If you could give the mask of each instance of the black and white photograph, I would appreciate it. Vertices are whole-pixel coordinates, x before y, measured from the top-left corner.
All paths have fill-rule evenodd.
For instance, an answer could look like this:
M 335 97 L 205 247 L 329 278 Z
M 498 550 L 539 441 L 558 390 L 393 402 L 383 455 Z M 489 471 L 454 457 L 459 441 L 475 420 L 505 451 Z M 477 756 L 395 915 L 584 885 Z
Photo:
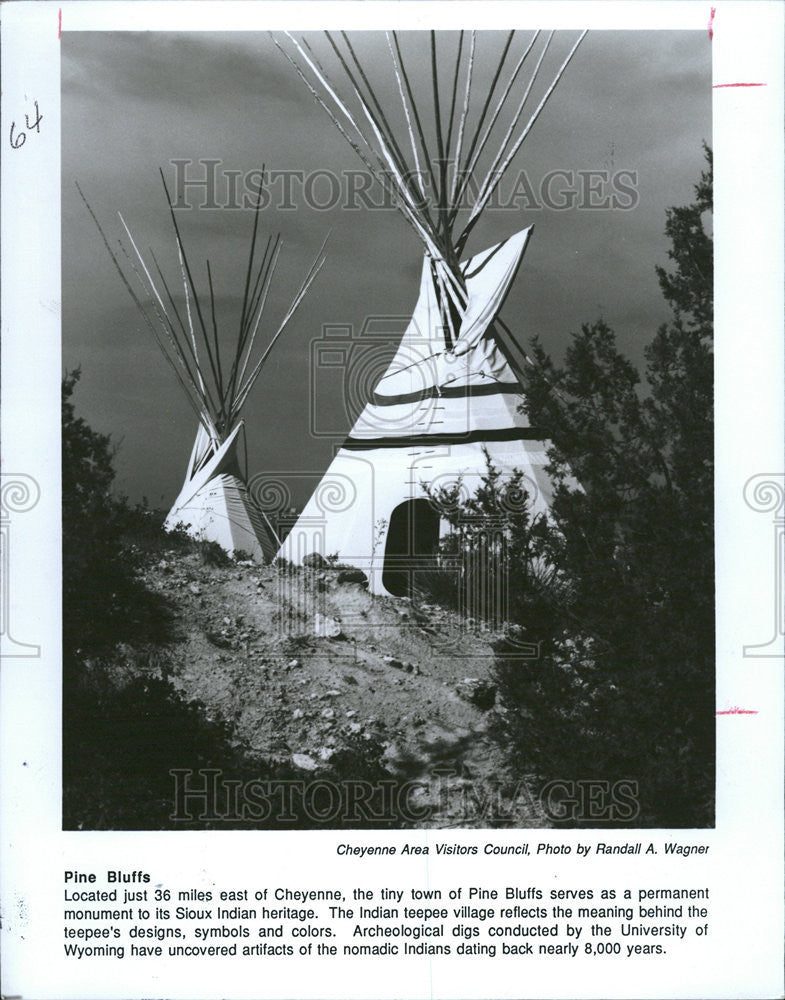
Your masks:
M 51 2 L 2 4 L 0 520 L 0 882 L 2 995 L 54 1000 L 227 997 L 243 1000 L 468 1000 L 577 997 L 765 998 L 782 994 L 785 513 L 783 354 L 783 17 L 777 3 L 455 2 Z
M 244 826 L 712 826 L 714 814 L 714 663 L 711 42 L 705 32 L 477 31 L 74 34 L 63 40 L 63 226 L 64 828 L 72 829 Z M 277 781 L 294 782 L 296 806 L 274 791 Z M 244 783 L 230 803 L 226 780 Z

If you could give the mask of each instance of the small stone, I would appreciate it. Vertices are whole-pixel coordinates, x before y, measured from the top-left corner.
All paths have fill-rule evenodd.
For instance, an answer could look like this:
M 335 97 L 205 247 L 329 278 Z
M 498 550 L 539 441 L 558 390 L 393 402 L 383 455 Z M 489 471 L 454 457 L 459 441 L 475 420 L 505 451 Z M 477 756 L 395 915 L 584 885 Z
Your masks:
M 288 662 L 287 667 L 290 669 L 292 669 L 300 667 L 302 665 L 298 659 L 293 659 Z
M 400 748 L 393 742 L 388 742 L 384 744 L 384 750 L 382 755 L 384 759 L 393 760 L 399 759 L 401 756 Z
M 390 655 L 386 655 L 382 657 L 384 663 L 391 667 L 395 669 L 404 669 L 404 665 L 402 661 Z
M 304 718 L 304 713 L 302 709 L 295 709 L 292 714 L 292 718 L 296 720 Z
M 334 709 L 330 708 L 325 708 L 327 709 L 322 710 L 321 715 L 322 718 L 330 720 L 335 717 L 335 713 Z
M 342 637 L 343 635 L 340 623 L 334 618 L 322 614 L 317 612 L 314 618 L 314 634 L 321 637 L 338 639 Z
M 356 710 L 348 710 L 345 714 L 347 718 L 354 718 L 357 714 Z
M 319 748 L 318 753 L 320 760 L 327 762 L 336 754 L 336 749 L 332 747 L 323 746 Z
M 307 771 L 315 771 L 318 765 L 315 760 L 308 754 L 299 754 L 297 753 L 292 755 L 292 763 L 299 769 Z
M 348 729 L 349 733 L 353 735 L 357 735 L 361 733 L 362 729 L 362 724 L 358 722 L 354 722 L 349 725 Z
M 368 581 L 365 573 L 361 570 L 354 568 L 339 571 L 337 578 L 337 584 L 352 583 L 356 583 L 367 587 Z
M 200 586 L 196 583 L 190 583 L 189 588 L 190 592 L 197 596 L 201 595 L 202 591 Z

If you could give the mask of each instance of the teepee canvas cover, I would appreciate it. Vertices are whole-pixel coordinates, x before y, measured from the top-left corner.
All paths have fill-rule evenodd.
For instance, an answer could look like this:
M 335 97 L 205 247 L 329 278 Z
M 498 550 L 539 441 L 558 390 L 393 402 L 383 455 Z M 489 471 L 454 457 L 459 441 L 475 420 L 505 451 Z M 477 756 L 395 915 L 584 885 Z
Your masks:
M 519 347 L 498 314 L 518 268 L 530 234 L 530 228 L 466 260 L 466 243 L 586 34 L 579 34 L 543 89 L 540 73 L 550 52 L 554 31 L 540 44 L 537 31 L 513 55 L 515 30 L 506 35 L 460 31 L 439 42 L 435 31 L 408 33 L 409 55 L 403 37 L 394 31 L 385 33 L 390 60 L 362 58 L 348 34 L 325 32 L 326 46 L 288 33 L 277 44 L 319 104 L 371 173 L 394 191 L 396 207 L 419 237 L 425 252 L 419 299 L 396 356 L 281 549 L 281 555 L 298 564 L 308 553 L 333 554 L 366 570 L 373 592 L 401 592 L 393 563 L 415 563 L 435 547 L 440 531 L 438 514 L 423 488 L 450 487 L 459 477 L 468 492 L 475 492 L 490 463 L 502 472 L 522 471 L 535 515 L 547 511 L 550 499 L 543 435 L 519 411 L 523 393 L 508 351 Z M 484 73 L 479 73 L 480 51 L 489 47 L 494 51 Z M 512 343 L 503 344 L 500 327 Z M 414 95 L 431 92 L 424 102 Z
M 267 562 L 274 556 L 277 542 L 274 532 L 249 494 L 240 465 L 238 453 L 239 434 L 244 425 L 240 422 L 230 436 L 222 445 L 215 446 L 201 424 L 193 447 L 184 484 L 165 521 L 166 530 L 172 530 L 180 526 L 196 538 L 217 542 L 231 557 L 243 553 L 255 560 Z
M 277 329 L 260 355 L 255 347 L 282 244 L 279 234 L 268 238 L 259 262 L 258 227 L 263 188 L 260 184 L 246 269 L 239 330 L 229 345 L 219 333 L 212 273 L 209 259 L 206 263 L 209 297 L 203 306 L 181 235 L 164 176 L 160 172 L 175 238 L 183 299 L 179 305 L 151 249 L 148 259 L 142 254 L 123 217 L 119 216 L 131 249 L 120 243 L 122 257 L 112 248 L 96 216 L 78 186 L 81 195 L 120 277 L 175 375 L 200 423 L 182 488 L 164 524 L 168 531 L 180 527 L 199 540 L 218 543 L 232 557 L 241 552 L 259 561 L 268 561 L 281 541 L 251 497 L 239 459 L 238 444 L 243 424 L 240 413 L 269 355 L 325 261 L 324 243 Z M 142 298 L 135 292 L 135 282 L 141 286 Z
M 461 268 L 469 296 L 458 337 L 450 350 L 446 343 L 429 260 L 424 261 L 418 302 L 395 357 L 279 552 L 297 564 L 309 553 L 337 554 L 340 560 L 365 570 L 372 592 L 387 593 L 397 557 L 417 556 L 418 538 L 401 553 L 396 528 L 403 520 L 420 540 L 423 556 L 442 530 L 431 512 L 423 486 L 447 486 L 460 479 L 471 493 L 487 470 L 486 454 L 502 474 L 522 470 L 534 514 L 546 512 L 550 501 L 550 482 L 543 469 L 547 460 L 542 436 L 519 411 L 523 390 L 493 324 L 517 271 L 531 232 L 531 227 L 468 260 Z M 340 510 L 329 509 L 322 500 L 336 492 L 346 498 Z M 412 524 L 411 510 L 419 512 L 419 524 Z

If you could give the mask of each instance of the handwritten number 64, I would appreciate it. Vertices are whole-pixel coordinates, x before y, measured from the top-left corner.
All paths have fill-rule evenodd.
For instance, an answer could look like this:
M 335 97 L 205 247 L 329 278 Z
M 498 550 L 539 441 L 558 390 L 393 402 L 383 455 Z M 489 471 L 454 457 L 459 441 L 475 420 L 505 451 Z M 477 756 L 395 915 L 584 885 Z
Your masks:
M 15 136 L 16 123 L 12 120 L 9 136 L 11 147 L 15 149 L 21 148 L 25 143 L 27 136 L 27 132 L 21 131 Z M 39 111 L 38 102 L 35 100 L 35 120 L 31 122 L 29 116 L 25 113 L 25 125 L 28 130 L 36 129 L 34 130 L 40 134 L 40 124 L 43 118 Z

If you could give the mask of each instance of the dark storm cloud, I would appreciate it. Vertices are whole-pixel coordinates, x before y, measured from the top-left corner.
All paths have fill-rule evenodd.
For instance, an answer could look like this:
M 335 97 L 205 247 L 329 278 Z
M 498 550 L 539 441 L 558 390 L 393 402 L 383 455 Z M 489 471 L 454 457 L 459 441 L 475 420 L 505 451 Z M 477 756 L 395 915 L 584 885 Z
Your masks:
M 122 232 L 115 213 L 119 209 L 144 246 L 154 246 L 168 272 L 178 267 L 158 166 L 174 184 L 173 160 L 220 159 L 222 168 L 246 173 L 266 163 L 268 170 L 329 171 L 341 178 L 363 167 L 265 33 L 134 33 L 65 33 L 62 40 L 63 340 L 65 366 L 82 365 L 84 375 L 76 400 L 87 420 L 123 441 L 117 459 L 122 489 L 168 503 L 178 489 L 194 428 L 193 415 L 130 303 L 76 194 L 73 182 L 78 179 L 113 239 Z M 552 170 L 630 169 L 638 174 L 637 206 L 629 211 L 559 211 L 522 205 L 488 211 L 472 238 L 474 251 L 533 223 L 537 228 L 504 312 L 524 342 L 536 332 L 558 355 L 573 330 L 603 314 L 634 359 L 666 314 L 653 266 L 666 263 L 665 209 L 689 201 L 703 164 L 701 142 L 710 139 L 710 48 L 704 32 L 591 32 L 523 147 L 500 194 L 508 196 L 521 169 L 536 190 Z M 330 228 L 328 262 L 286 335 L 279 342 L 247 408 L 251 468 L 326 467 L 334 442 L 312 436 L 306 391 L 314 378 L 309 347 L 328 323 L 359 330 L 368 314 L 407 316 L 415 302 L 421 264 L 420 243 L 395 210 L 318 211 L 298 193 L 296 211 L 263 210 L 262 228 L 283 233 L 284 245 L 270 307 L 270 320 L 280 317 Z M 184 241 L 205 289 L 204 261 L 209 256 L 216 278 L 219 321 L 234 337 L 253 213 L 195 210 L 178 213 Z M 359 33 L 352 38 L 373 76 L 380 101 L 398 113 L 399 100 L 383 34 Z M 504 35 L 485 33 L 478 40 L 477 88 L 487 85 Z M 403 39 L 416 88 L 428 83 L 427 39 L 409 34 Z M 439 34 L 440 84 L 447 89 L 455 34 Z M 558 34 L 553 44 L 563 55 L 574 33 Z M 329 58 L 323 37 L 308 35 L 312 45 Z

